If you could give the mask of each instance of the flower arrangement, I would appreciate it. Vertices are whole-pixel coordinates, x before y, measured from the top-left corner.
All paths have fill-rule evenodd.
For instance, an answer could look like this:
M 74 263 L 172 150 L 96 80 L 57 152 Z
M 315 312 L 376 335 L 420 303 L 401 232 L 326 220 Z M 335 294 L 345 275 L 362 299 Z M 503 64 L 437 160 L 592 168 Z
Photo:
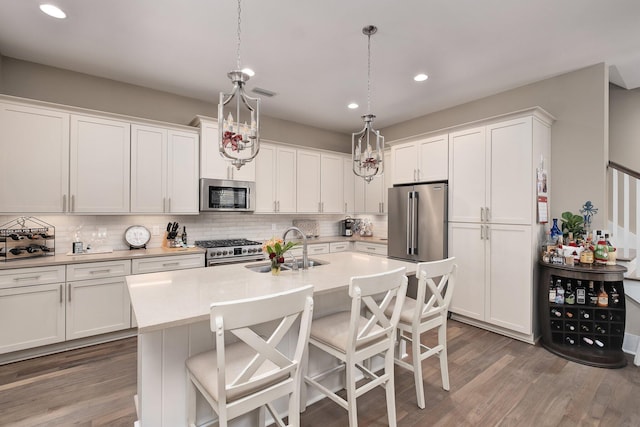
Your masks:
M 262 248 L 264 252 L 268 253 L 269 258 L 271 262 L 271 268 L 273 274 L 278 274 L 280 270 L 281 264 L 284 263 L 284 254 L 289 250 L 298 244 L 298 242 L 293 242 L 289 241 L 285 245 L 282 239 L 273 237 L 269 240 L 263 244 Z

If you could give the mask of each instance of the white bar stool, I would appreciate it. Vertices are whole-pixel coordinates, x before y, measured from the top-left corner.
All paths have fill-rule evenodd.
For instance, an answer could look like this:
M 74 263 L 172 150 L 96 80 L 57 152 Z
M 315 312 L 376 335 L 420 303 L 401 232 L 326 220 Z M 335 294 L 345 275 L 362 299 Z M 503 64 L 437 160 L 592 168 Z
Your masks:
M 268 409 L 278 426 L 284 427 L 284 424 L 270 403 L 283 396 L 289 396 L 289 426 L 299 426 L 300 389 L 301 381 L 301 361 L 308 342 L 313 306 L 313 286 L 309 285 L 295 290 L 255 298 L 212 304 L 210 313 L 211 329 L 215 335 L 216 349 L 192 356 L 186 362 L 188 385 L 187 389 L 188 425 L 195 426 L 196 408 L 196 389 L 201 393 L 219 417 L 219 427 L 226 427 L 231 419 L 259 408 L 261 421 L 264 425 L 264 405 Z M 300 326 L 293 358 L 281 353 L 276 347 L 296 322 L 300 317 Z M 263 338 L 251 328 L 272 321 L 279 322 L 269 337 Z M 230 331 L 239 341 L 225 345 L 225 331 Z
M 349 412 L 349 426 L 357 427 L 357 413 L 356 398 L 377 386 L 383 386 L 386 390 L 386 396 L 389 425 L 396 426 L 393 354 L 395 345 L 395 332 L 407 286 L 407 280 L 404 267 L 391 271 L 367 276 L 351 277 L 348 295 L 352 298 L 351 310 L 337 313 L 313 320 L 309 342 L 310 344 L 340 360 L 340 366 L 310 377 L 305 375 L 304 379 L 307 384 L 316 388 Z M 346 372 L 345 387 L 347 394 L 346 400 L 336 394 L 320 383 L 323 378 L 344 369 Z M 362 365 L 364 361 L 382 353 L 384 357 L 384 368 L 382 374 L 377 375 Z M 356 370 L 360 370 L 369 381 L 359 387 L 356 386 Z M 396 308 L 390 316 L 384 312 L 392 300 L 397 301 Z M 305 374 L 308 367 L 308 351 L 305 355 Z M 364 317 L 365 311 L 371 317 Z

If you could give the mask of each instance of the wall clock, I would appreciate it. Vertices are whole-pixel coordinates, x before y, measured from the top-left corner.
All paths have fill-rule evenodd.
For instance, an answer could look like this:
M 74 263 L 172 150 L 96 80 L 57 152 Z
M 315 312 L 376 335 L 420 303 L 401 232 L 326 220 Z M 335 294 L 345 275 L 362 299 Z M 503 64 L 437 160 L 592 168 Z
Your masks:
M 151 233 L 146 227 L 139 225 L 134 225 L 127 228 L 124 235 L 126 243 L 130 246 L 130 249 L 136 249 L 145 248 L 151 237 Z

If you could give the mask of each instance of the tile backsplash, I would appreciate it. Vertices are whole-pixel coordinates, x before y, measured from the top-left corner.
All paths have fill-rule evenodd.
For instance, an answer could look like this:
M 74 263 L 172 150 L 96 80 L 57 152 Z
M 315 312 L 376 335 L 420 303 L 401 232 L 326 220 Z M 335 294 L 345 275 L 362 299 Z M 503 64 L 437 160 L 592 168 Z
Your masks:
M 236 238 L 247 238 L 252 240 L 263 241 L 275 236 L 281 236 L 285 229 L 293 224 L 293 220 L 304 220 L 317 221 L 319 238 L 339 235 L 339 222 L 345 215 L 256 214 L 234 213 L 206 213 L 198 215 L 110 215 L 106 216 L 100 215 L 32 215 L 55 226 L 56 236 L 55 243 L 56 253 L 63 254 L 71 251 L 71 245 L 76 235 L 85 245 L 109 247 L 118 250 L 128 249 L 123 237 L 126 229 L 132 225 L 142 225 L 148 228 L 152 234 L 148 247 L 161 247 L 163 234 L 169 221 L 180 223 L 180 234 L 186 225 L 189 245 L 197 240 Z M 373 223 L 374 236 L 387 237 L 387 217 L 383 215 L 356 215 L 357 218 L 369 218 Z M 20 215 L 1 215 L 0 225 L 10 222 Z M 160 233 L 154 236 L 154 227 Z

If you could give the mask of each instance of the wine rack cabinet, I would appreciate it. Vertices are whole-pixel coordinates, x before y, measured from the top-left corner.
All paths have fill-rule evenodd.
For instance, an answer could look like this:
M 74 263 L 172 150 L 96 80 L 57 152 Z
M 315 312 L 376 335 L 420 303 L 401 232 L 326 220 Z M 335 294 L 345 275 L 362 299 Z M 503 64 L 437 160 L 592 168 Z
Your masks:
M 619 368 L 626 366 L 626 358 L 622 350 L 625 327 L 625 302 L 623 282 L 623 275 L 626 270 L 623 266 L 578 265 L 574 266 L 556 265 L 540 262 L 541 272 L 538 285 L 538 314 L 541 333 L 541 345 L 551 352 L 572 361 L 588 365 L 607 368 Z M 565 287 L 569 279 L 575 287 L 578 280 L 587 288 L 590 281 L 594 281 L 596 294 L 603 283 L 607 294 L 614 286 L 619 295 L 619 301 L 617 306 L 602 307 L 590 305 L 588 297 L 585 304 L 558 304 L 549 302 L 549 285 L 551 280 L 555 284 L 559 279 Z
M 4 261 L 44 256 L 51 256 L 55 255 L 55 227 L 45 222 L 34 217 L 20 217 L 0 226 L 0 261 Z

